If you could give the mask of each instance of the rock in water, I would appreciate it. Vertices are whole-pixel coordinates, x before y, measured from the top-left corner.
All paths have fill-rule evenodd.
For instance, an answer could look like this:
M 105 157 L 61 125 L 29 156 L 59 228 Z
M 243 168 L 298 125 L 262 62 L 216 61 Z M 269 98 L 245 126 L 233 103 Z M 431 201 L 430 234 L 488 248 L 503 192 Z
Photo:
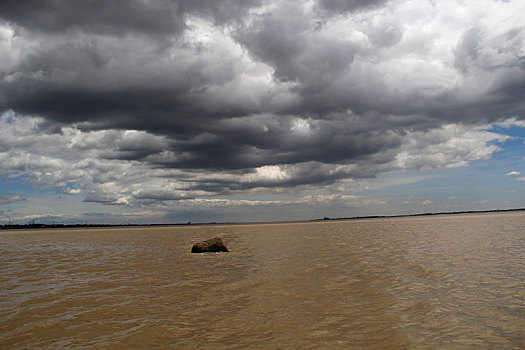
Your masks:
M 229 252 L 223 241 L 220 238 L 216 237 L 211 239 L 210 239 L 194 244 L 191 250 L 192 253 L 216 252 Z

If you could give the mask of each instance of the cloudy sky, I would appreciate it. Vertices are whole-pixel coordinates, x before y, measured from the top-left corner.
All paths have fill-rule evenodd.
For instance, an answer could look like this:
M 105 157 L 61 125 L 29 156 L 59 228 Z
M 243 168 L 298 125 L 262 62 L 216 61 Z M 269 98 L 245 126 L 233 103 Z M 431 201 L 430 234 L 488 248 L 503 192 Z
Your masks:
M 0 223 L 25 222 L 151 223 L 295 220 L 317 218 L 525 207 L 525 1 L 513 0 L 322 0 L 300 1 L 273 0 L 87 0 L 2 0 L 0 4 Z

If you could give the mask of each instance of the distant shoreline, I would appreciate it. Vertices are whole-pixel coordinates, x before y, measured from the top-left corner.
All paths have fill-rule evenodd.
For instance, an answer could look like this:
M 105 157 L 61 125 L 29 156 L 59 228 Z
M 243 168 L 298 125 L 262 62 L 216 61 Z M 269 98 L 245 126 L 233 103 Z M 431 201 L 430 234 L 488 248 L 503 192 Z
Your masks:
M 517 208 L 515 209 L 502 209 L 480 210 L 463 211 L 445 212 L 433 212 L 410 214 L 388 215 L 359 216 L 334 218 L 326 217 L 318 219 L 309 220 L 312 221 L 320 221 L 343 220 L 369 219 L 380 218 L 387 218 L 410 217 L 430 216 L 443 215 L 454 215 L 465 214 L 488 213 L 510 212 L 521 211 L 525 211 L 525 208 Z
M 287 223 L 295 222 L 299 223 L 304 222 L 317 222 L 328 221 L 349 220 L 372 219 L 391 218 L 414 217 L 428 216 L 445 215 L 473 214 L 480 213 L 491 213 L 510 212 L 525 211 L 525 208 L 518 208 L 514 209 L 502 209 L 480 210 L 445 212 L 432 212 L 411 214 L 389 215 L 379 215 L 363 216 L 343 217 L 333 218 L 327 217 L 307 220 L 287 221 L 263 222 L 203 222 L 193 223 L 189 222 L 185 223 L 151 224 L 40 224 L 36 223 L 26 224 L 14 224 L 0 225 L 0 230 L 17 230 L 46 229 L 69 228 L 95 228 L 118 227 L 144 227 L 167 226 L 191 226 L 214 225 L 231 225 L 254 224 L 264 224 Z

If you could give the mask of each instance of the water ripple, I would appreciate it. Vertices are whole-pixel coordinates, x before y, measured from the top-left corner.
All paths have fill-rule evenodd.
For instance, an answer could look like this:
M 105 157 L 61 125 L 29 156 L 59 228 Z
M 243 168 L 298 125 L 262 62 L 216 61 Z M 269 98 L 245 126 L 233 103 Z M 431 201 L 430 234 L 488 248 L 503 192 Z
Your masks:
M 490 214 L 292 224 L 68 230 L 0 233 L 0 348 L 19 349 L 149 348 L 278 349 L 372 349 L 525 349 L 525 215 L 518 213 Z M 190 254 L 192 242 L 216 235 L 222 236 L 232 250 L 229 254 Z

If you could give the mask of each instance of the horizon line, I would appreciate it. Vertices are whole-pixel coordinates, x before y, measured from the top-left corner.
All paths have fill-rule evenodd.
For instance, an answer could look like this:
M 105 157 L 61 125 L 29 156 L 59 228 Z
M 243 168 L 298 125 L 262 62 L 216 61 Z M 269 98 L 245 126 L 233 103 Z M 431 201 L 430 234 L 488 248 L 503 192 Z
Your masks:
M 299 220 L 281 221 L 244 222 L 240 221 L 234 222 L 197 222 L 193 223 L 189 221 L 185 223 L 163 223 L 135 224 L 131 223 L 125 224 L 105 224 L 101 223 L 97 224 L 84 224 L 80 223 L 76 224 L 64 224 L 60 223 L 46 224 L 33 223 L 23 224 L 4 224 L 0 225 L 1 230 L 34 228 L 35 229 L 58 228 L 70 228 L 93 227 L 123 227 L 146 226 L 177 226 L 222 225 L 265 224 L 292 223 L 303 223 L 325 221 L 360 220 L 361 219 L 377 219 L 388 218 L 411 217 L 425 216 L 448 215 L 470 214 L 481 213 L 502 212 L 525 211 L 525 208 L 514 208 L 512 209 L 500 209 L 478 210 L 472 210 L 445 212 L 430 212 L 410 214 L 386 215 L 374 215 L 332 218 L 325 216 L 322 218 Z

